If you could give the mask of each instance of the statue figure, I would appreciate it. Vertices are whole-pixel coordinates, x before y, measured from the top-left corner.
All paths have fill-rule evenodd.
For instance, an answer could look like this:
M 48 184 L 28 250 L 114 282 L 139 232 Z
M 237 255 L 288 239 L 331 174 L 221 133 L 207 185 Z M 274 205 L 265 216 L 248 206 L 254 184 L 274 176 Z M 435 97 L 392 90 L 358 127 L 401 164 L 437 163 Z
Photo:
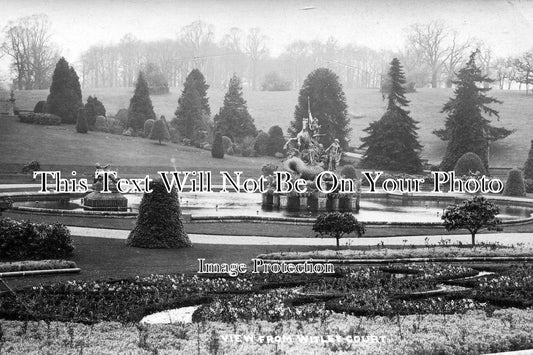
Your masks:
M 340 161 L 341 155 L 342 155 L 340 146 L 339 141 L 338 139 L 335 139 L 333 143 L 325 150 L 325 153 L 328 153 L 327 164 L 327 170 L 331 171 L 335 171 Z
M 319 144 L 316 138 L 322 135 L 318 133 L 320 129 L 320 127 L 317 120 L 312 117 L 310 107 L 309 96 L 308 99 L 308 118 L 302 118 L 302 129 L 294 138 L 290 138 L 283 148 L 289 150 L 288 157 L 299 156 L 310 165 L 314 165 L 319 159 Z

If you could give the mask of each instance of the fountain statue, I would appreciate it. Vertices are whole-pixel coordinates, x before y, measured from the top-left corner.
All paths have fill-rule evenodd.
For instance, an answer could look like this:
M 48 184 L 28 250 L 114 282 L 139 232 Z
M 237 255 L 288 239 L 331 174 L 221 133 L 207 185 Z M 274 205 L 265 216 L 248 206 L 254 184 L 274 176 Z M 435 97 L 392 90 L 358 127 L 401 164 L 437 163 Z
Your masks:
M 339 210 L 350 211 L 359 209 L 360 181 L 353 181 L 357 191 L 353 193 L 343 193 L 333 192 L 326 194 L 319 192 L 314 181 L 315 177 L 326 169 L 334 173 L 339 166 L 342 155 L 339 139 L 335 138 L 326 150 L 319 142 L 318 137 L 325 135 L 320 133 L 320 126 L 317 119 L 312 116 L 309 96 L 308 99 L 308 117 L 302 119 L 302 129 L 297 135 L 286 142 L 284 148 L 287 152 L 288 159 L 285 163 L 286 167 L 295 178 L 301 178 L 307 181 L 307 192 L 303 193 L 292 192 L 285 194 L 273 194 L 274 187 L 263 195 L 263 206 L 267 208 L 280 208 L 295 211 L 322 211 L 326 210 L 335 211 Z
M 109 175 L 109 180 L 108 184 L 110 192 L 107 193 L 103 192 L 103 172 L 108 170 L 110 164 L 102 166 L 98 163 L 95 166 L 95 170 L 93 184 L 93 191 L 83 198 L 82 201 L 84 209 L 88 210 L 103 211 L 127 211 L 127 198 L 119 193 L 116 187 L 116 183 L 118 180 L 118 176 Z

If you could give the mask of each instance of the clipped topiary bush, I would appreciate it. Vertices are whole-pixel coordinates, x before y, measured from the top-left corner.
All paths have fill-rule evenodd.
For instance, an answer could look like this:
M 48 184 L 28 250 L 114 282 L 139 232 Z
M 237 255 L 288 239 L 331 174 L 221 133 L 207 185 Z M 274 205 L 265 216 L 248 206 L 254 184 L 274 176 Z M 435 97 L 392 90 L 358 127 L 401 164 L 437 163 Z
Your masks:
M 223 144 L 224 152 L 231 155 L 233 154 L 233 143 L 230 137 L 226 136 L 222 136 L 222 140 Z
M 46 105 L 46 101 L 39 101 L 35 106 L 33 112 L 36 113 L 45 113 Z
M 284 137 L 282 128 L 276 125 L 271 127 L 268 132 L 269 138 L 267 154 L 274 157 L 276 153 L 283 153 L 286 141 Z
M 181 213 L 177 191 L 174 187 L 171 192 L 167 192 L 164 183 L 160 180 L 156 180 L 151 183 L 152 193 L 145 193 L 139 207 L 139 212 L 136 225 L 128 237 L 127 242 L 127 246 L 146 248 L 179 248 L 192 246 L 188 236 L 184 230 L 181 218 Z
M 531 146 L 529 152 L 528 157 L 524 165 L 524 178 L 527 179 L 533 179 L 533 140 L 531 140 Z
M 462 176 L 476 174 L 474 173 L 479 172 L 479 175 L 486 175 L 487 173 L 485 169 L 482 161 L 480 157 L 476 154 L 472 152 L 467 152 L 460 157 L 457 162 L 454 168 L 454 173 L 455 171 L 456 176 Z
M 170 134 L 168 130 L 168 128 L 164 120 L 165 119 L 159 119 L 154 122 L 152 129 L 149 136 L 149 139 L 154 140 L 158 140 L 160 145 L 161 143 L 162 145 L 162 140 L 169 140 L 170 138 Z
M 88 125 L 86 115 L 86 110 L 81 108 L 78 111 L 76 130 L 79 133 L 87 133 L 88 131 Z
M 268 154 L 269 136 L 268 134 L 262 131 L 260 131 L 255 140 L 254 149 L 260 157 Z
M 341 172 L 341 176 L 342 176 L 349 179 L 356 179 L 358 178 L 356 170 L 354 166 L 352 165 L 346 165 L 342 167 Z
M 151 119 L 149 119 L 145 121 L 144 126 L 144 137 L 148 138 L 149 137 L 153 127 L 155 120 Z
M 128 126 L 128 110 L 126 109 L 120 109 L 115 116 L 115 119 L 119 122 L 123 129 L 126 129 Z
M 108 123 L 107 122 L 107 118 L 104 116 L 97 116 L 96 119 L 95 123 L 94 128 L 96 131 L 107 132 L 109 131 Z
M 222 134 L 218 131 L 215 135 L 215 136 L 211 151 L 213 159 L 214 158 L 216 158 L 220 159 L 224 158 L 224 150 Z
M 526 195 L 526 190 L 524 180 L 521 171 L 517 169 L 513 169 L 509 172 L 503 194 L 506 196 L 525 197 Z

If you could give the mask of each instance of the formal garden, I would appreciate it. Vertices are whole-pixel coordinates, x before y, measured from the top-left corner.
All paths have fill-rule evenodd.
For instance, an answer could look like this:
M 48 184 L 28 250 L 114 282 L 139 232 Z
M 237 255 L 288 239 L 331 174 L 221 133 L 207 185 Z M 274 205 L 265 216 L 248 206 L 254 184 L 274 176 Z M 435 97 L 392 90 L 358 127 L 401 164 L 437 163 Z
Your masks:
M 516 130 L 492 125 L 488 117 L 499 115 L 492 105 L 501 101 L 488 95 L 490 80 L 476 63 L 478 52 L 473 52 L 457 74 L 453 96 L 441 107 L 447 118 L 433 134 L 447 144 L 439 165 L 422 160 L 417 122 L 410 116 L 406 77 L 399 59 L 391 60 L 382 93 L 385 105 L 382 117 L 365 127 L 360 147 L 351 146 L 347 99 L 336 73 L 326 67 L 313 70 L 302 84 L 286 136 L 279 124 L 259 131 L 247 106 L 240 76 L 231 75 L 220 111 L 212 116 L 205 76 L 195 68 L 186 77 L 173 118 L 157 115 L 150 96 L 167 93 L 169 86 L 152 85 L 141 70 L 128 106 L 110 115 L 102 97 L 89 96 L 84 104 L 78 73 L 63 57 L 56 63 L 47 100 L 38 99 L 32 111 L 13 107 L 13 115 L 4 120 L 7 160 L 1 160 L 0 227 L 0 354 L 64 353 L 69 354 L 185 354 L 324 354 L 480 354 L 533 349 L 533 254 L 530 238 L 533 232 L 533 145 L 522 167 L 491 175 L 489 143 L 510 137 Z M 181 185 L 194 186 L 188 192 L 158 176 L 158 170 L 213 171 L 213 181 L 205 182 L 201 173 Z M 221 171 L 240 171 L 249 183 L 233 186 Z M 58 172 L 46 185 L 34 177 L 46 169 Z M 135 192 L 122 191 L 120 178 L 128 177 Z M 197 267 L 200 260 L 210 260 L 211 272 Z M 35 145 L 15 143 L 22 136 L 30 137 Z M 216 236 L 226 238 L 227 244 L 212 242 Z M 253 272 L 250 264 L 264 266 L 259 272 Z M 264 191 L 257 192 L 256 180 L 264 184 Z M 224 193 L 224 183 L 238 191 Z M 283 244 L 284 239 L 297 240 L 292 244 Z

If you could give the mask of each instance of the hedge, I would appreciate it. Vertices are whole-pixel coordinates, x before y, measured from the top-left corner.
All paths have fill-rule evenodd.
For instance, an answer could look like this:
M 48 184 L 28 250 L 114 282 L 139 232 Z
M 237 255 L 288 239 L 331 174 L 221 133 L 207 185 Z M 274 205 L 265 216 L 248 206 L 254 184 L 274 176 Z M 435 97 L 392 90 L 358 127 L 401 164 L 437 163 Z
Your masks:
M 57 223 L 52 224 L 38 223 L 32 223 L 28 221 L 16 221 L 9 218 L 0 219 L 0 259 L 11 260 L 26 260 L 55 259 L 64 258 L 70 256 L 74 248 L 72 242 L 70 232 L 64 225 Z

